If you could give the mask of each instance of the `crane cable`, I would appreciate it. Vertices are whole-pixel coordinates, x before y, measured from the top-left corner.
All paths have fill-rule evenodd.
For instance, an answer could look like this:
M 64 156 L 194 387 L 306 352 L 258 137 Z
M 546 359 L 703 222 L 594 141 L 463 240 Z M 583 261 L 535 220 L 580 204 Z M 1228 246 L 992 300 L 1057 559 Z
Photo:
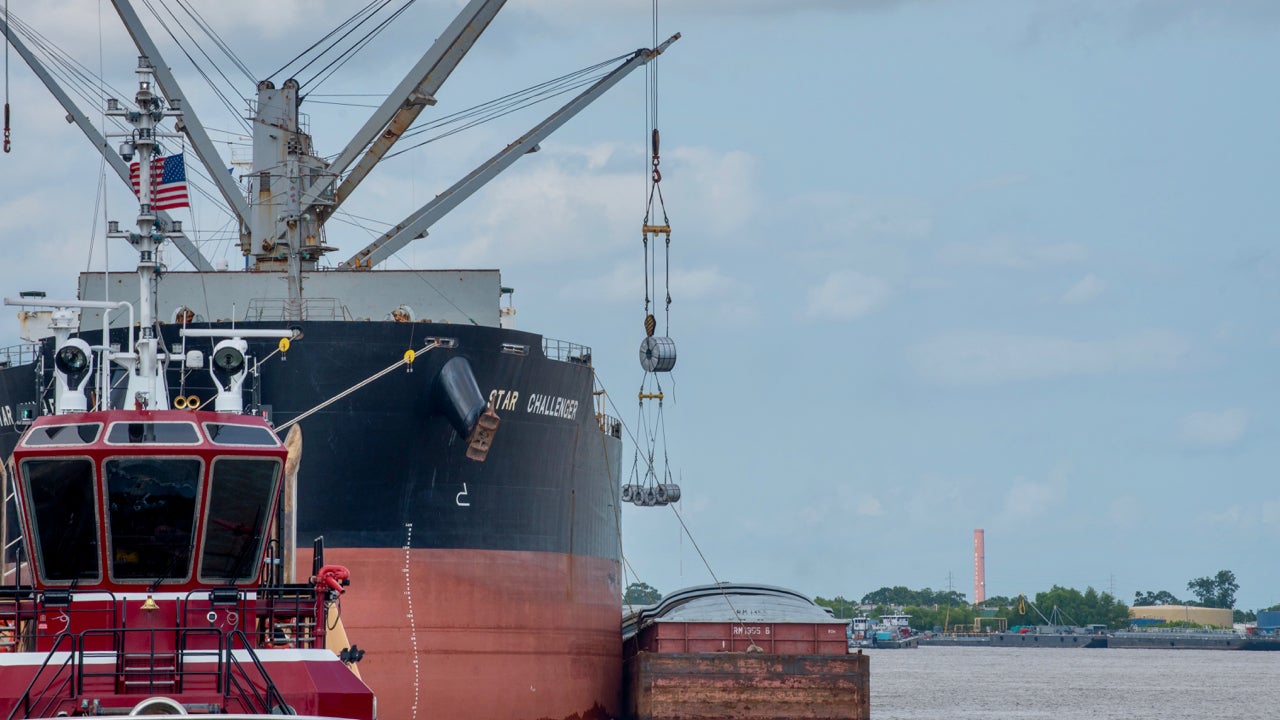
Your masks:
M 9 62 L 10 50 L 8 17 L 9 19 L 9 7 L 8 0 L 5 0 L 5 5 L 4 9 L 6 22 L 5 43 L 5 60 L 4 64 L 5 76 L 4 130 L 3 133 L 3 150 L 6 154 L 11 152 L 10 104 L 9 101 Z
M 680 487 L 673 480 L 670 466 L 664 415 L 665 393 L 659 374 L 671 372 L 676 362 L 675 343 L 669 336 L 671 295 L 670 288 L 670 223 L 661 191 L 660 146 L 656 61 L 646 65 L 646 133 L 651 152 L 646 180 L 647 193 L 642 232 L 642 248 L 644 271 L 644 323 L 645 335 L 640 347 L 640 363 L 644 372 L 637 398 L 637 429 L 644 434 L 644 448 L 637 444 L 632 470 L 632 483 L 623 486 L 623 499 L 642 507 L 665 505 L 680 500 Z M 664 262 L 665 309 L 662 335 L 657 334 L 659 322 L 655 317 L 659 269 L 657 259 L 658 237 L 665 237 Z M 653 31 L 655 47 L 658 39 L 657 0 L 653 1 Z M 660 444 L 663 471 L 656 471 Z

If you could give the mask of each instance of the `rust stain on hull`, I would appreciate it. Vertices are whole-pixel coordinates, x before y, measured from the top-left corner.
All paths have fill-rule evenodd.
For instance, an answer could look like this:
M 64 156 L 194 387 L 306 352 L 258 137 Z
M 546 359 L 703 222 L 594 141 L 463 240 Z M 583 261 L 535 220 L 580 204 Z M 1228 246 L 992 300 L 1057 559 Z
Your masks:
M 788 718 L 803 720 L 867 720 L 870 716 L 869 691 L 869 658 L 864 655 L 785 655 L 730 653 L 673 654 L 641 652 L 625 661 L 626 714 L 634 720 L 758 720 Z

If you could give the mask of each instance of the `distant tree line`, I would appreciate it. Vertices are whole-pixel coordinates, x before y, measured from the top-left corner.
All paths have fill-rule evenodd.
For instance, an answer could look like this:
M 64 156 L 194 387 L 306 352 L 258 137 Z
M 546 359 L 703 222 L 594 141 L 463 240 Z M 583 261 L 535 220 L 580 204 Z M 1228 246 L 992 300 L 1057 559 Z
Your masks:
M 1153 591 L 1139 591 L 1135 593 L 1134 605 L 1139 606 L 1162 605 L 1189 605 L 1213 608 L 1234 608 L 1236 596 L 1239 585 L 1233 572 L 1229 570 L 1221 570 L 1215 576 L 1196 578 L 1188 582 L 1187 589 L 1196 599 L 1181 601 L 1167 590 Z
M 1115 628 L 1123 627 L 1128 622 L 1128 607 L 1109 593 L 1100 593 L 1091 587 L 1083 592 L 1054 585 L 1050 590 L 1037 593 L 1034 598 L 997 596 L 988 599 L 980 606 L 970 606 L 965 596 L 956 591 L 910 590 L 902 586 L 883 588 L 863 596 L 861 603 L 856 604 L 839 596 L 833 599 L 817 597 L 814 603 L 830 608 L 837 618 L 847 619 L 864 614 L 875 617 L 899 610 L 912 616 L 911 625 L 916 628 L 973 631 L 975 619 L 980 619 L 979 627 L 984 630 L 993 630 L 1001 618 L 1007 627 L 1047 624 L 1056 606 L 1065 624 L 1084 625 L 1099 623 Z M 871 605 L 869 612 L 862 609 Z
M 1026 596 L 991 596 L 978 606 L 969 605 L 965 595 L 954 590 L 910 589 L 904 586 L 883 587 L 854 600 L 838 595 L 833 598 L 815 597 L 815 604 L 828 608 L 837 619 L 849 619 L 862 615 L 875 617 L 899 611 L 912 615 L 912 626 L 920 629 L 973 630 L 975 618 L 982 629 L 993 629 L 1001 618 L 1008 627 L 1045 624 L 1051 619 L 1056 608 L 1061 619 L 1072 625 L 1104 624 L 1112 628 L 1121 628 L 1129 623 L 1129 607 L 1110 594 L 1089 587 L 1084 591 L 1053 585 L 1049 590 L 1037 593 L 1033 599 Z M 1163 605 L 1186 605 L 1233 609 L 1239 585 L 1233 571 L 1221 570 L 1216 575 L 1196 578 L 1187 583 L 1187 589 L 1195 599 L 1182 601 L 1167 590 L 1135 592 L 1134 606 Z M 624 605 L 641 606 L 659 602 L 664 594 L 644 582 L 633 582 L 627 586 L 623 599 Z M 1257 620 L 1254 611 L 1233 610 L 1234 622 L 1247 622 Z M 1263 610 L 1280 612 L 1280 604 Z
M 935 591 L 927 587 L 921 590 L 911 590 L 904 586 L 884 587 L 863 596 L 860 604 L 867 605 L 920 606 L 952 606 L 966 604 L 967 600 L 963 593 L 952 590 L 945 591 L 939 590 Z

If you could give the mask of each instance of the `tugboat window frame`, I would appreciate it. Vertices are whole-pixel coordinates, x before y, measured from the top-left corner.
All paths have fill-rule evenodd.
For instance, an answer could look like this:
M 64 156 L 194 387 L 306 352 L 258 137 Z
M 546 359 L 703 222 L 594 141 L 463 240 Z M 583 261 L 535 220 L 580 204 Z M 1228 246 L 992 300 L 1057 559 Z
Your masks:
M 265 426 L 223 422 L 204 422 L 202 426 L 211 443 L 221 446 L 258 447 L 280 447 L 281 443 L 275 433 Z M 220 440 L 218 438 L 226 428 L 231 428 L 251 430 L 255 434 L 260 434 L 269 442 L 235 442 Z
M 24 437 L 22 443 L 23 447 L 77 447 L 94 444 L 100 438 L 103 425 L 102 423 L 73 423 L 75 424 L 44 425 L 33 428 Z M 63 435 L 68 428 L 76 429 L 76 442 L 56 442 L 54 435 Z M 85 439 L 85 430 L 92 430 L 92 438 Z M 44 434 L 44 439 L 36 437 L 42 430 Z
M 51 586 L 67 586 L 81 582 L 100 583 L 102 576 L 102 556 L 99 541 L 101 534 L 99 512 L 100 503 L 97 465 L 91 456 L 53 456 L 24 458 L 19 467 L 22 489 L 25 496 L 23 520 L 35 542 L 28 543 L 37 574 L 43 584 Z M 32 483 L 33 466 L 41 464 L 52 465 L 57 463 L 67 465 L 78 464 L 88 470 L 87 476 L 79 478 L 82 483 L 86 478 L 91 504 L 87 509 L 83 505 L 85 498 L 82 494 L 79 518 L 67 509 L 66 488 L 52 490 L 50 497 L 42 498 L 45 488 Z M 65 549 L 89 547 L 92 558 L 93 576 L 86 573 L 87 567 L 82 567 L 78 572 L 71 568 L 72 576 L 65 572 L 51 574 L 46 561 L 45 544 L 58 544 L 59 551 L 47 555 L 59 558 L 73 556 Z M 65 528 L 73 522 L 81 522 L 86 515 L 90 520 L 90 532 L 66 533 Z M 43 537 L 42 516 L 50 522 L 50 537 Z
M 208 475 L 207 499 L 204 508 L 197 576 L 200 582 L 231 584 L 242 582 L 250 582 L 258 578 L 266 542 L 269 538 L 282 482 L 283 462 L 279 457 L 260 455 L 221 455 L 213 458 Z M 222 515 L 226 508 L 220 506 L 227 500 L 235 502 L 248 496 L 243 487 L 232 487 L 229 495 L 219 493 L 220 485 L 219 466 L 232 462 L 252 462 L 272 466 L 265 505 L 257 510 L 258 517 L 254 524 L 257 533 L 256 546 L 252 541 L 240 549 L 239 561 L 246 569 L 242 575 L 231 577 L 224 573 L 209 573 L 205 569 L 212 564 L 211 553 L 219 549 L 219 537 L 210 537 L 228 525 L 243 525 L 244 518 L 236 518 L 225 524 L 214 521 L 215 511 Z
M 204 502 L 206 468 L 204 459 L 196 455 L 117 454 L 102 459 L 102 486 L 106 495 L 105 530 L 108 578 L 113 583 L 123 585 L 169 585 L 191 582 L 195 568 L 196 537 L 200 531 L 201 510 Z M 195 482 L 190 507 L 191 526 L 184 532 L 187 539 L 185 573 L 177 574 L 182 549 L 173 541 L 182 537 L 184 530 L 176 525 L 155 523 L 157 531 L 148 538 L 136 531 L 130 536 L 136 545 L 130 549 L 129 542 L 118 543 L 126 537 L 117 538 L 115 523 L 124 520 L 115 516 L 123 510 L 112 497 L 112 464 L 123 461 L 145 461 L 153 464 L 177 461 L 195 464 Z M 135 499 L 133 511 L 138 513 L 168 504 L 168 498 L 154 498 L 149 492 Z M 144 565 L 143 552 L 158 550 L 150 555 L 161 560 L 145 560 L 145 566 L 133 573 L 121 575 L 116 564 L 135 563 Z M 158 475 L 152 478 L 151 487 L 176 486 L 181 479 L 171 477 L 161 480 Z M 121 492 L 138 492 L 141 482 L 136 472 L 123 478 L 134 485 Z M 166 565 L 162 552 L 170 552 L 173 559 Z M 161 537 L 159 531 L 166 528 L 170 538 Z M 135 521 L 135 525 L 144 526 L 147 521 Z M 126 547 L 117 549 L 119 543 Z M 130 499 L 126 493 L 123 499 Z
M 201 444 L 201 435 L 194 422 L 184 421 L 145 421 L 141 422 L 127 421 L 119 421 L 111 423 L 107 430 L 105 441 L 107 445 L 119 447 L 128 447 L 151 444 L 190 446 L 197 446 Z M 156 430 L 162 428 L 167 431 L 175 427 L 184 427 L 190 429 L 190 435 L 180 439 L 162 438 L 155 435 Z M 127 426 L 138 426 L 142 433 L 142 438 L 134 441 L 129 434 L 132 430 Z M 125 426 L 123 442 L 118 436 L 117 428 Z M 151 437 L 147 437 L 149 430 Z

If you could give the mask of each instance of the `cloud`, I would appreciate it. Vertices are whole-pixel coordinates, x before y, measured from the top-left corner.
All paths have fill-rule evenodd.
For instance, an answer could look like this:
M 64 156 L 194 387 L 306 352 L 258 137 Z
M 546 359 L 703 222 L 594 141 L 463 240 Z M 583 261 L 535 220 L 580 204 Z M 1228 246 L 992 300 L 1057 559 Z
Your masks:
M 876 498 L 872 496 L 867 496 L 859 500 L 855 508 L 855 515 L 870 517 L 880 516 L 884 514 L 884 510 L 880 501 Z
M 1088 273 L 1083 278 L 1064 293 L 1060 299 L 1061 304 L 1076 305 L 1089 303 L 1101 296 L 1105 289 L 1105 283 L 1092 273 Z
M 764 205 L 759 187 L 760 170 L 758 158 L 744 151 L 732 150 L 726 152 L 701 146 L 679 146 L 663 153 L 663 188 L 667 197 L 672 199 L 671 212 L 677 214 L 697 210 L 705 227 L 716 235 L 741 241 L 736 232 L 753 222 L 759 208 Z
M 1006 515 L 1016 518 L 1032 518 L 1043 514 L 1051 507 L 1057 504 L 1061 494 L 1057 488 L 1048 484 L 1031 482 L 1020 479 L 1015 481 L 1005 495 L 1004 510 Z
M 1179 424 L 1179 439 L 1185 446 L 1195 449 L 1215 450 L 1228 448 L 1238 444 L 1247 430 L 1249 423 L 1249 413 L 1241 407 L 1217 411 L 1203 411 L 1190 413 L 1182 417 Z
M 918 2 L 922 0 L 701 0 L 678 8 L 681 14 L 698 13 L 722 18 L 735 15 L 791 15 L 803 11 L 813 11 L 841 14 L 882 11 Z M 540 0 L 525 9 L 548 17 L 563 20 L 571 18 L 578 21 L 588 13 L 595 14 L 606 12 L 617 15 L 646 17 L 652 7 L 652 0 L 611 0 L 607 4 L 595 0 Z
M 932 211 L 926 202 L 918 198 L 869 196 L 827 191 L 801 197 L 796 200 L 802 212 L 821 219 L 823 232 L 844 241 L 851 239 L 864 240 L 895 240 L 924 238 L 931 234 L 933 227 Z
M 1197 520 L 1203 524 L 1213 526 L 1223 526 L 1229 530 L 1251 529 L 1259 526 L 1273 528 L 1280 526 L 1280 499 L 1269 498 L 1245 504 L 1234 504 L 1226 507 L 1207 509 L 1198 513 Z
M 850 321 L 874 312 L 888 300 L 891 290 L 889 283 L 884 280 L 853 271 L 836 271 L 827 275 L 823 282 L 809 289 L 805 313 L 807 319 L 815 321 Z
M 1198 0 L 1079 0 L 1071 3 L 1035 3 L 1024 34 L 1027 43 L 1060 42 L 1080 32 L 1112 31 L 1119 39 L 1136 39 L 1182 29 L 1202 34 L 1219 29 L 1264 32 L 1280 23 L 1280 4 L 1270 0 L 1236 0 L 1213 2 Z
M 594 301 L 618 304 L 633 304 L 644 295 L 644 278 L 638 261 L 618 264 L 607 274 L 564 285 L 561 294 L 564 298 L 591 297 Z M 727 297 L 744 284 L 737 283 L 715 266 L 687 269 L 673 269 L 670 282 L 673 302 L 704 300 L 719 297 Z M 658 302 L 664 301 L 661 276 L 658 280 Z
M 1181 335 L 1166 331 L 1144 331 L 1131 336 L 1105 340 L 1079 340 L 1059 337 L 978 332 L 954 332 L 941 335 L 908 349 L 908 362 L 921 377 L 938 384 L 964 386 L 1036 381 L 1056 378 L 1149 370 L 1162 370 L 1175 368 L 1189 352 L 1189 342 Z
M 938 260 L 950 264 L 989 266 L 1013 269 L 1026 269 L 1077 264 L 1087 260 L 1088 249 L 1079 243 L 1040 243 L 1007 236 L 996 236 L 976 243 L 948 245 L 939 251 Z
M 1128 529 L 1137 529 L 1143 527 L 1145 521 L 1143 509 L 1144 505 L 1137 497 L 1130 495 L 1123 495 L 1114 498 L 1109 502 L 1107 517 L 1110 524 L 1114 527 Z
M 638 149 L 608 142 L 590 145 L 544 147 L 542 151 L 521 162 L 482 190 L 473 203 L 464 203 L 446 221 L 467 229 L 467 233 L 437 233 L 462 238 L 452 242 L 434 241 L 432 247 L 443 254 L 434 259 L 440 266 L 490 266 L 500 259 L 505 265 L 559 263 L 567 256 L 586 259 L 638 253 L 639 226 L 644 210 L 646 178 Z M 679 207 L 668 207 L 673 216 L 673 253 L 684 239 L 736 236 L 743 223 L 753 222 L 757 208 L 755 158 L 740 151 L 721 152 L 699 147 L 673 147 L 663 157 L 672 168 L 662 184 L 669 197 L 680 198 Z M 375 181 L 385 204 L 411 206 L 404 183 L 391 176 Z
M 1273 0 L 1232 0 L 1228 2 L 1204 2 L 1200 0 L 1131 0 L 1127 20 L 1129 32 L 1135 35 L 1166 30 L 1183 24 L 1201 30 L 1213 26 L 1232 26 L 1245 27 L 1273 25 L 1280 21 L 1280 6 Z

